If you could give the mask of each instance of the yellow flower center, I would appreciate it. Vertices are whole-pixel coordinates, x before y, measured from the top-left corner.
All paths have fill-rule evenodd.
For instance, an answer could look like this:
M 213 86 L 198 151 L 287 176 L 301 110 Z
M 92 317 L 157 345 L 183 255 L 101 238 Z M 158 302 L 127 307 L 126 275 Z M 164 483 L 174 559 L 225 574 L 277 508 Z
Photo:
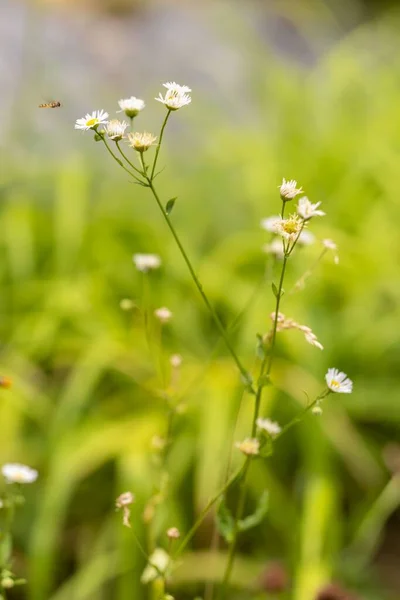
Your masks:
M 298 224 L 296 221 L 287 221 L 284 225 L 284 229 L 286 233 L 291 234 L 293 234 L 297 233 L 299 229 Z
M 86 123 L 87 128 L 88 127 L 92 127 L 97 124 L 98 124 L 98 119 L 96 118 L 91 118 L 93 119 L 89 119 Z
M 331 382 L 331 386 L 335 387 L 339 387 L 340 386 L 340 382 L 339 382 L 336 380 L 332 380 Z

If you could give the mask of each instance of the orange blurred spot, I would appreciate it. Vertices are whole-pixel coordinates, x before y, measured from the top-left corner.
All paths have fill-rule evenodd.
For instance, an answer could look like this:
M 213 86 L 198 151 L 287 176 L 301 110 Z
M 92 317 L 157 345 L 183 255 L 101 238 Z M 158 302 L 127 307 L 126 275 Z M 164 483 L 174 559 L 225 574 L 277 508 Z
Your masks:
M 7 389 L 11 388 L 12 384 L 12 379 L 6 376 L 0 376 L 0 387 L 3 388 Z

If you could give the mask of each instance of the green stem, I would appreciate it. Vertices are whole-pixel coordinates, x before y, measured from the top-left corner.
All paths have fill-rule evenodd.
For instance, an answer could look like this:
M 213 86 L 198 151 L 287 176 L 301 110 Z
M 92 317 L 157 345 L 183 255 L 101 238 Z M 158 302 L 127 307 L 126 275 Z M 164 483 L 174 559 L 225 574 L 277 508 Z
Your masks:
M 171 114 L 171 110 L 169 108 L 166 116 L 163 122 L 160 132 L 158 144 L 156 149 L 155 156 L 151 172 L 150 179 L 153 182 L 156 167 L 160 150 L 164 132 L 167 123 L 170 115 Z
M 226 346 L 246 383 L 250 384 L 250 375 L 242 364 L 227 335 L 225 328 L 210 302 L 196 274 L 189 258 L 176 231 L 169 218 L 154 187 L 151 177 L 147 177 L 148 186 L 152 192 L 154 197 L 166 223 L 172 235 L 188 268 L 192 278 L 200 294 L 212 317 L 224 341 Z M 250 388 L 253 394 L 255 391 L 251 386 Z
M 203 509 L 200 514 L 196 521 L 178 547 L 176 551 L 173 556 L 174 560 L 178 557 L 187 545 L 200 525 L 204 518 L 208 512 L 217 501 L 221 497 L 234 481 L 241 476 L 244 471 L 246 467 L 247 460 L 225 483 L 221 489 L 212 497 Z
M 144 173 L 141 172 L 128 158 L 120 146 L 119 142 L 116 142 L 116 147 L 117 145 L 118 150 L 127 163 L 138 173 L 142 176 L 144 176 Z
M 130 529 L 132 536 L 139 550 L 142 555 L 146 560 L 146 562 L 149 562 L 149 557 L 147 553 L 141 543 L 139 539 L 135 533 L 133 529 Z
M 125 166 L 121 160 L 114 154 L 109 145 L 105 137 L 105 135 L 102 135 L 101 138 L 104 143 L 107 150 L 112 157 L 119 165 L 122 168 L 132 177 L 142 185 L 145 185 L 138 177 L 127 168 Z
M 228 558 L 226 567 L 219 596 L 220 600 L 221 600 L 225 597 L 227 588 L 234 563 L 236 552 L 237 542 L 239 530 L 239 522 L 243 515 L 245 506 L 246 492 L 246 485 L 247 475 L 250 465 L 251 458 L 247 456 L 244 465 L 242 478 L 240 484 L 240 492 L 236 511 L 234 517 L 233 538 L 229 548 Z
M 305 282 L 311 275 L 325 255 L 329 249 L 324 248 L 320 254 L 314 262 L 303 274 L 297 281 L 292 288 L 288 294 L 291 294 L 300 289 L 304 286 Z
M 269 378 L 273 362 L 276 338 L 279 311 L 282 294 L 283 284 L 288 259 L 288 255 L 285 253 L 276 297 L 275 314 L 272 335 L 270 350 L 268 354 L 264 356 L 260 369 L 255 401 L 254 413 L 252 424 L 251 437 L 255 437 L 263 390 L 264 386 L 264 378 Z M 229 548 L 228 559 L 222 583 L 220 594 L 220 600 L 224 599 L 232 570 L 236 553 L 238 533 L 238 524 L 243 515 L 245 505 L 247 476 L 250 465 L 250 458 L 248 458 L 241 483 L 239 497 L 234 522 L 233 538 Z M 283 204 L 281 216 L 283 216 L 285 204 Z

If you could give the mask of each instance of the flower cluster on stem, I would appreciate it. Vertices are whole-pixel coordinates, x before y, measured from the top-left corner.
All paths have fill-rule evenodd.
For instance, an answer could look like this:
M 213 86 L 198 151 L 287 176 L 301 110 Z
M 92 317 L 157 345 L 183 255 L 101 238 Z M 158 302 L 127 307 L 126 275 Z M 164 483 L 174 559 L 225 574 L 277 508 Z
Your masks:
M 175 199 L 164 202 L 156 188 L 157 166 L 167 124 L 172 114 L 191 103 L 191 89 L 187 86 L 170 82 L 163 84 L 167 91 L 154 98 L 166 107 L 166 112 L 157 137 L 151 133 L 131 131 L 125 135 L 128 125 L 125 121 L 108 120 L 108 112 L 95 111 L 76 121 L 75 128 L 86 131 L 91 130 L 95 132 L 95 140 L 103 142 L 107 152 L 124 171 L 130 175 L 135 183 L 149 189 L 157 207 L 178 248 L 193 281 L 228 351 L 240 374 L 244 387 L 252 396 L 254 403 L 253 414 L 248 437 L 235 445 L 245 457 L 239 470 L 228 478 L 220 490 L 205 507 L 174 553 L 174 559 L 182 552 L 206 514 L 234 483 L 239 485 L 239 493 L 232 520 L 233 525 L 229 537 L 228 559 L 220 591 L 220 600 L 226 597 L 236 553 L 238 537 L 242 527 L 248 476 L 252 461 L 262 459 L 270 455 L 270 446 L 301 419 L 304 412 L 320 413 L 322 400 L 331 393 L 352 393 L 352 381 L 342 372 L 330 367 L 325 377 L 327 386 L 305 409 L 302 414 L 283 426 L 268 418 L 260 416 L 263 389 L 272 384 L 271 377 L 274 362 L 277 336 L 282 330 L 297 329 L 303 333 L 307 342 L 322 350 L 322 346 L 311 328 L 285 317 L 280 310 L 284 291 L 284 282 L 289 260 L 297 246 L 308 245 L 314 241 L 314 235 L 307 229 L 312 219 L 326 215 L 319 207 L 321 202 L 313 203 L 304 195 L 296 180 L 283 180 L 278 187 L 281 204 L 280 214 L 263 220 L 260 226 L 276 236 L 266 248 L 267 252 L 273 254 L 280 259 L 280 271 L 277 281 L 272 284 L 274 302 L 271 331 L 264 337 L 260 336 L 261 350 L 258 371 L 255 376 L 245 367 L 234 346 L 225 327 L 214 308 L 207 295 L 170 216 L 175 203 Z M 160 546 L 151 554 L 141 580 L 146 583 L 161 582 L 161 597 L 165 597 L 165 583 L 173 563 L 172 556 Z M 161 257 L 153 254 L 135 254 L 133 260 L 137 269 L 145 274 L 161 266 Z M 132 96 L 119 102 L 120 112 L 124 112 L 131 122 L 144 110 L 145 102 Z M 130 527 L 130 505 L 133 501 L 133 494 L 125 493 L 117 499 L 117 508 L 123 510 L 123 523 Z M 154 310 L 155 317 L 164 325 L 173 315 L 165 306 Z M 286 205 L 294 200 L 300 195 L 295 212 L 285 216 Z M 167 536 L 170 542 L 179 538 L 180 534 L 176 528 L 169 528 Z M 170 420 L 167 436 L 162 439 L 162 451 L 166 453 L 170 440 Z M 171 362 L 175 374 L 180 365 L 180 358 L 177 354 Z M 324 250 L 336 250 L 334 243 L 325 239 Z M 121 146 L 123 141 L 128 141 L 128 153 Z M 128 155 L 129 149 L 134 149 L 136 157 Z M 109 144 L 106 138 L 115 142 L 115 147 Z M 150 150 L 155 147 L 154 155 Z

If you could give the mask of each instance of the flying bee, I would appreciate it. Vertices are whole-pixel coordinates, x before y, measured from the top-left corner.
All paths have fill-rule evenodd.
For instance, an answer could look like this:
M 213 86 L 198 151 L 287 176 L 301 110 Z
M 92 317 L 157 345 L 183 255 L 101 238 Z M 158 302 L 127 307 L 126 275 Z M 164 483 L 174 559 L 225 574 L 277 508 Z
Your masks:
M 39 107 L 40 108 L 54 108 L 61 107 L 61 103 L 58 101 L 52 101 L 52 102 L 40 104 Z

